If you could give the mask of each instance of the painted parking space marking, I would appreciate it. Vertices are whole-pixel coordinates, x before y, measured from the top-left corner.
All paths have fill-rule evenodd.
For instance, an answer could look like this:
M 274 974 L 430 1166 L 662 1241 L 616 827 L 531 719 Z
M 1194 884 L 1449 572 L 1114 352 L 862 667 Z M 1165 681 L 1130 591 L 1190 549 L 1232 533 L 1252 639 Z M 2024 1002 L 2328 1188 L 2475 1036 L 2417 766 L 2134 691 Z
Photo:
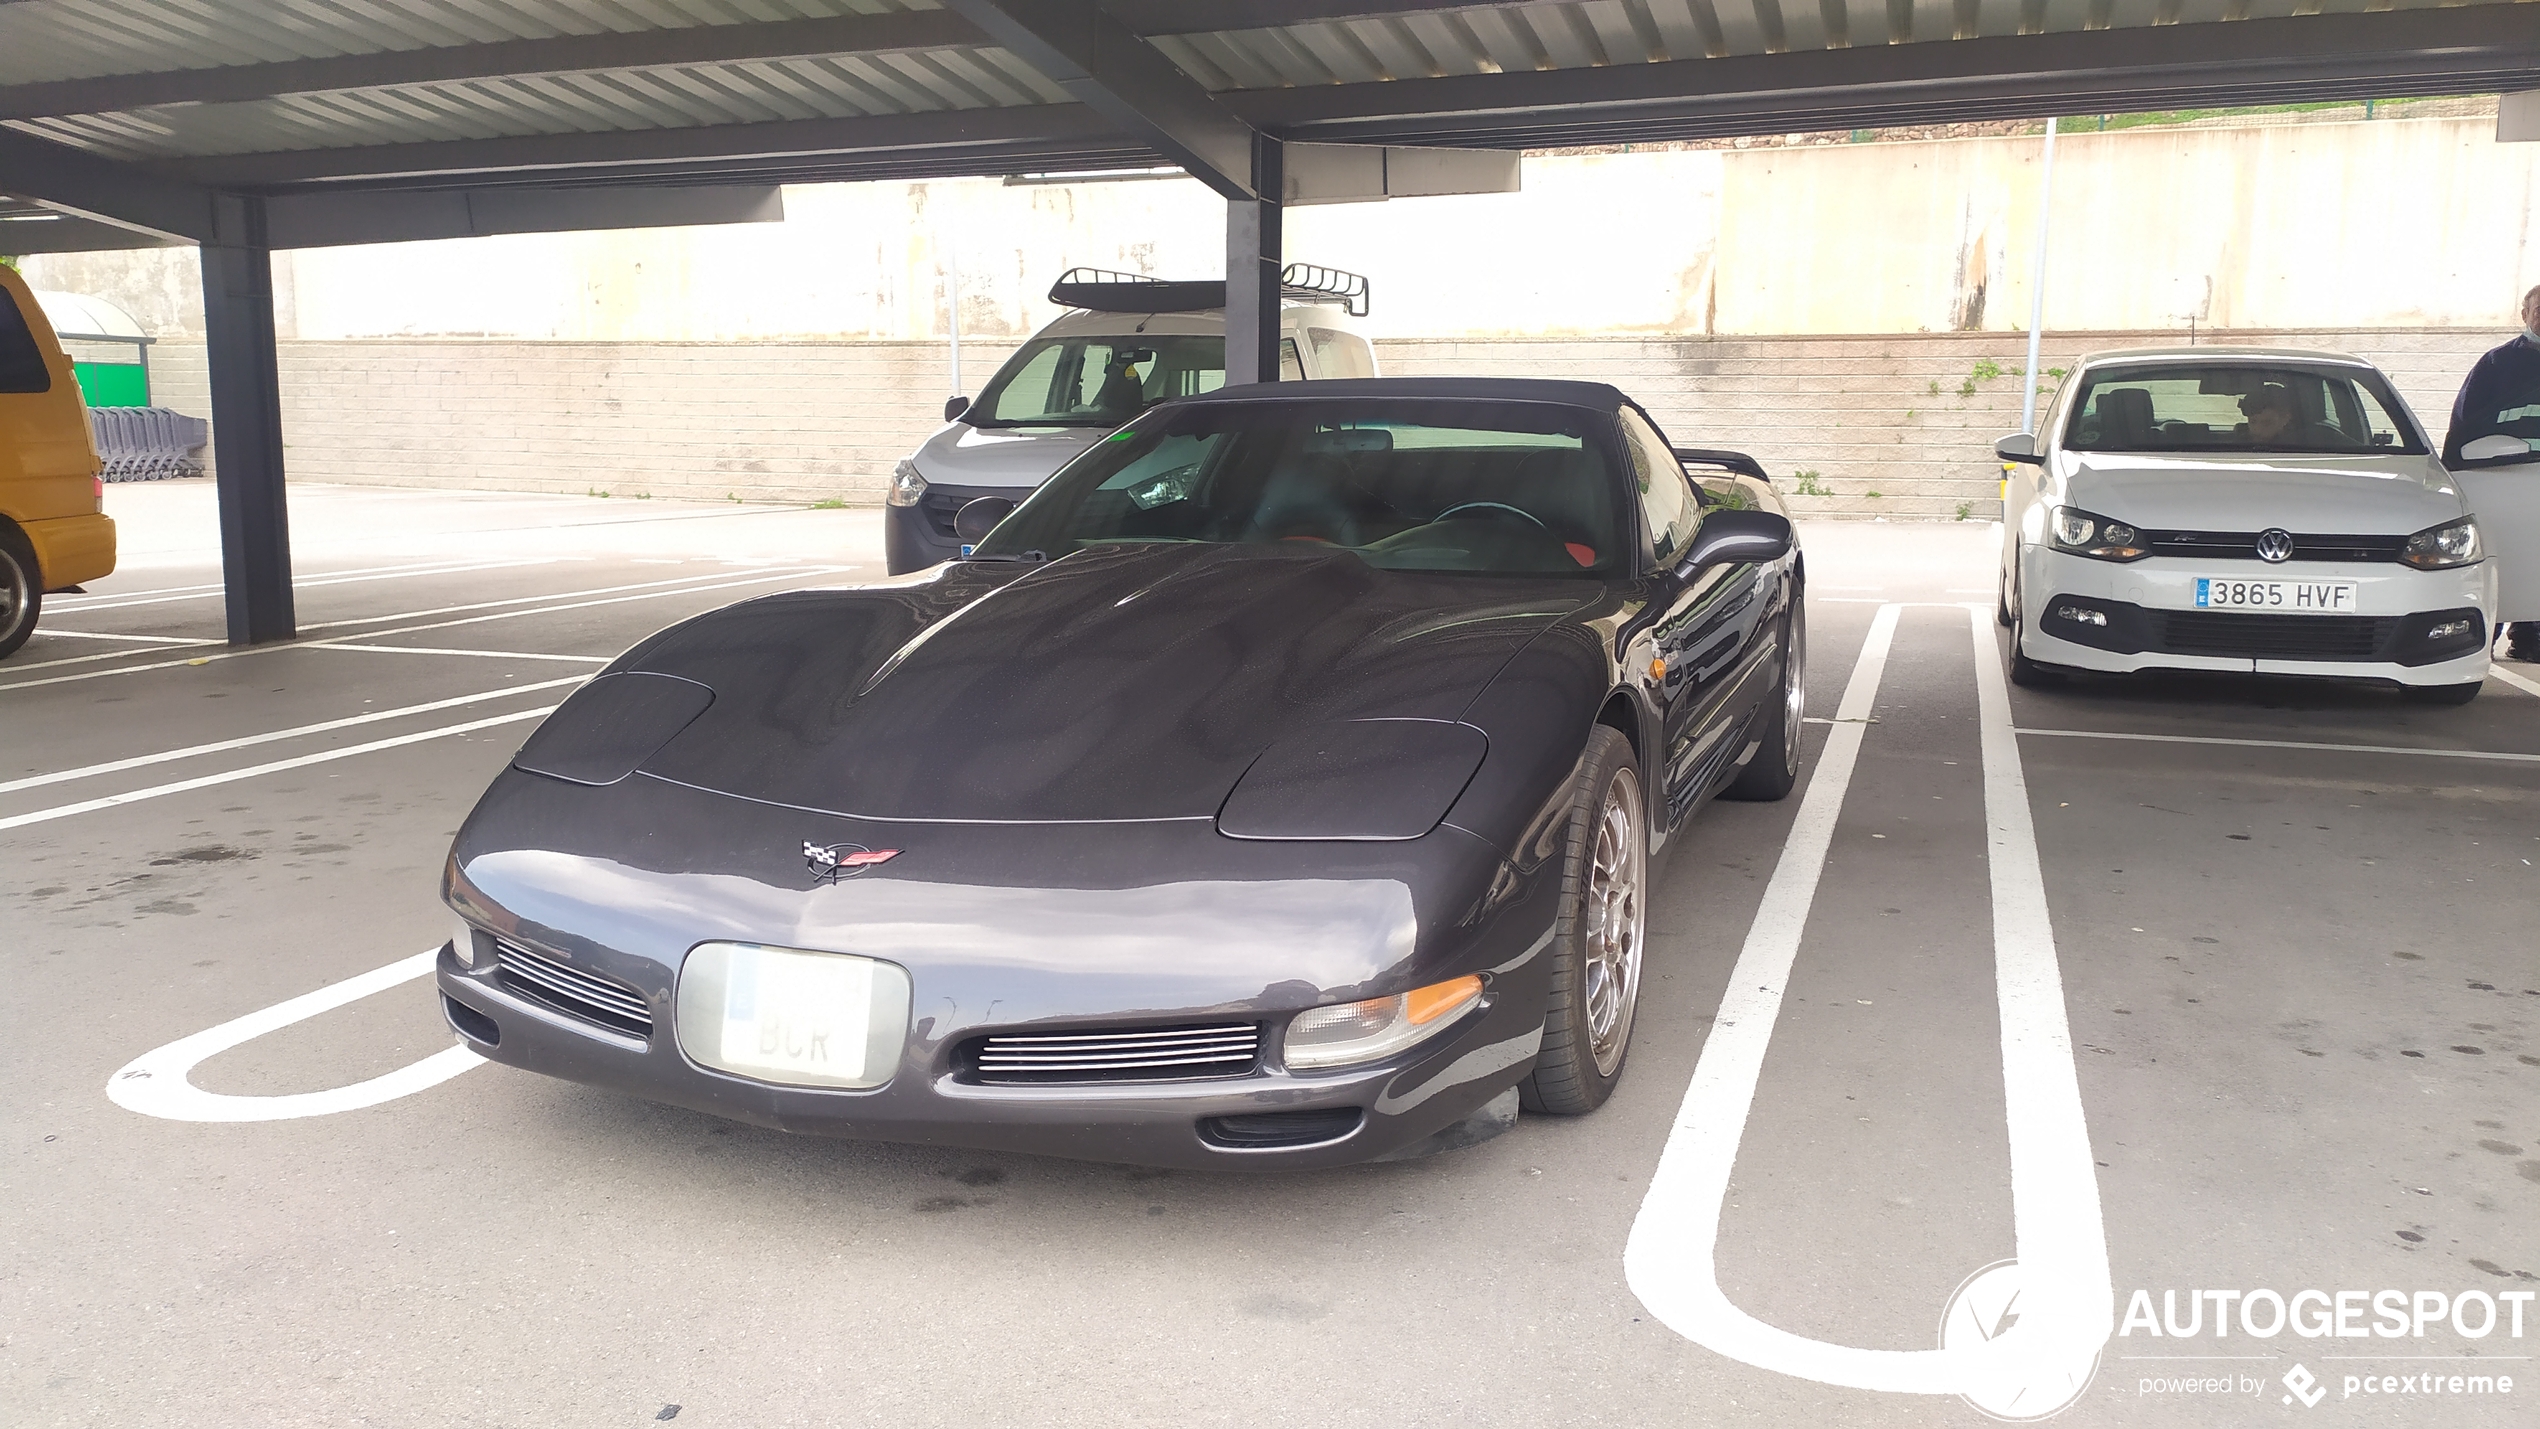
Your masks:
M 106 1083 L 107 1096 L 117 1105 L 144 1115 L 175 1121 L 236 1123 L 293 1119 L 334 1114 L 368 1107 L 424 1091 L 485 1063 L 482 1057 L 462 1046 L 450 1047 L 390 1072 L 346 1087 L 263 1097 L 204 1092 L 189 1081 L 192 1070 L 203 1061 L 266 1034 L 429 974 L 440 951 L 437 947 L 152 1049 L 115 1072 Z
M 543 706 L 257 765 L 0 818 L 0 830 L 6 830 L 333 761 L 426 741 L 538 718 L 551 713 L 556 705 Z
M 47 603 L 60 612 L 99 608 L 106 605 L 146 598 L 177 598 L 222 592 L 227 588 L 222 580 L 185 585 L 128 591 L 96 592 Z M 410 572 L 429 567 L 439 568 L 475 558 L 444 556 L 391 565 L 304 572 L 294 577 L 294 585 Z M 588 559 L 583 557 L 548 557 L 541 560 Z
M 1867 1390 L 1962 1395 L 1982 1405 L 2041 1402 L 2079 1389 L 2113 1326 L 2111 1273 L 2045 896 L 2005 686 L 1992 649 L 1989 609 L 1963 605 L 1975 644 L 2016 1249 L 2017 1320 L 1995 1336 L 1922 1351 L 1870 1350 L 1810 1339 L 1763 1323 L 1732 1303 L 1717 1282 L 1716 1248 L 1722 1210 L 1778 1014 L 1860 751 L 1903 603 L 1889 603 L 1874 619 L 1627 1242 L 1624 1273 L 1635 1294 L 1663 1324 L 1725 1357 L 1795 1377 Z M 1987 1280 L 2002 1294 L 2000 1271 Z
M 370 572 L 309 576 L 292 581 L 294 591 L 343 585 L 507 569 L 553 563 L 554 557 L 540 557 L 498 561 L 455 561 Z M 61 613 L 89 613 L 185 601 L 209 599 L 224 593 L 223 587 L 156 593 L 104 596 L 66 608 Z
M 617 657 L 609 656 L 476 649 L 457 647 L 434 647 L 372 644 L 359 637 L 347 637 L 339 640 L 311 644 L 308 648 L 375 652 L 398 654 L 448 656 L 593 664 L 607 664 Z
M 320 641 L 285 641 L 239 649 L 225 649 L 191 657 L 0 684 L 0 692 L 244 658 L 291 650 L 301 650 L 503 619 L 521 618 L 615 604 L 742 587 L 782 580 L 854 570 L 854 566 L 814 566 L 701 585 L 683 583 L 700 577 L 681 578 L 681 583 L 645 583 L 676 585 L 674 589 L 641 589 L 635 594 L 538 606 L 459 619 L 341 635 Z M 389 616 L 371 620 L 392 620 L 404 617 Z M 630 587 L 606 587 L 599 590 L 626 589 Z M 568 596 L 593 592 L 564 592 Z
M 219 643 L 211 638 L 63 630 L 46 625 L 40 628 L 42 634 L 67 638 L 163 645 L 195 646 Z
M 2491 676 L 2536 697 L 2540 697 L 2540 682 L 2497 664 L 2491 664 L 2490 671 Z
M 153 765 L 299 738 L 528 693 L 582 683 L 583 677 L 575 676 L 499 689 L 309 724 L 0 782 L 0 794 L 110 774 Z
M 2315 742 L 2263 740 L 2225 737 L 2168 735 L 2109 731 L 2068 730 L 2019 727 L 2013 731 L 2016 735 L 2218 746 L 2337 752 L 2361 754 L 2421 756 L 2495 761 L 2540 763 L 2540 754 L 2528 753 Z

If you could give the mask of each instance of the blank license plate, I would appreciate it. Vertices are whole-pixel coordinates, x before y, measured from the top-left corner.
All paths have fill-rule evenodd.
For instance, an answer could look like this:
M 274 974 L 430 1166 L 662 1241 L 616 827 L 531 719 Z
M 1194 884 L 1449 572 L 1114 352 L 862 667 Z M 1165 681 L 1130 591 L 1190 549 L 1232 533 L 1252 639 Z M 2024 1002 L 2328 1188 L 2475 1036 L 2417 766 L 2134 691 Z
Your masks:
M 2351 583 L 2320 583 L 2198 578 L 2195 583 L 2194 605 L 2200 609 L 2261 611 L 2292 614 L 2351 614 L 2357 610 L 2356 586 Z
M 773 1074 L 815 1074 L 825 1079 L 854 1080 L 864 1076 L 873 987 L 873 963 L 862 958 L 796 953 L 758 947 L 751 956 L 734 958 L 726 975 L 720 1051 L 727 1067 Z

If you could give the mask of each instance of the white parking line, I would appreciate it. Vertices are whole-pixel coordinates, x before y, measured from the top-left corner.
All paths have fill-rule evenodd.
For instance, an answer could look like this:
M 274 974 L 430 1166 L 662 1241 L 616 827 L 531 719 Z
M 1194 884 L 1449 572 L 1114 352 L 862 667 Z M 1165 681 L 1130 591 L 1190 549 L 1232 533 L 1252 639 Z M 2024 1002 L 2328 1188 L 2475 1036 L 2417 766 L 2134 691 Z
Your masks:
M 2283 741 L 2099 731 L 2047 729 L 2020 727 L 2013 732 L 2026 736 L 2055 737 L 2353 753 L 2424 756 L 2496 761 L 2540 763 L 2540 754 L 2527 753 L 2347 744 L 2342 743 Z
M 349 584 L 550 564 L 555 558 L 547 557 L 500 561 L 471 560 L 355 574 L 324 575 L 295 579 L 292 584 L 295 591 Z M 168 593 L 107 597 L 69 606 L 62 614 L 88 613 L 191 600 L 210 599 L 224 592 L 223 586 L 205 590 L 182 590 Z
M 455 647 L 426 647 L 361 643 L 368 638 L 359 636 L 312 643 L 305 648 L 499 659 L 512 659 L 591 664 L 608 664 L 615 656 L 603 656 L 474 649 Z
M 423 1091 L 483 1064 L 484 1059 L 464 1046 L 455 1046 L 361 1083 L 321 1091 L 271 1096 L 241 1096 L 205 1092 L 190 1084 L 190 1071 L 201 1062 L 258 1037 L 430 973 L 439 952 L 436 948 L 255 1012 L 156 1048 L 120 1068 L 107 1082 L 107 1097 L 127 1110 L 173 1121 L 234 1123 L 302 1118 L 355 1110 Z
M 540 615 L 640 600 L 728 589 L 803 576 L 830 574 L 856 568 L 846 567 L 808 567 L 704 585 L 678 584 L 674 589 L 648 589 L 641 587 L 606 587 L 598 590 L 639 589 L 638 594 L 533 607 L 467 618 L 354 633 L 317 641 L 286 641 L 240 649 L 232 648 L 198 656 L 0 684 L 0 692 L 249 657 L 290 650 L 302 650 L 495 620 Z
M 2540 697 L 2540 682 L 2491 662 L 2490 675 L 2536 697 Z
M 1994 1339 L 1963 1349 L 1871 1350 L 1817 1341 L 1762 1323 L 1731 1302 L 1717 1282 L 1716 1248 L 1721 1214 L 1775 1023 L 1876 699 L 1902 603 L 1890 603 L 1877 612 L 1626 1245 L 1626 1281 L 1654 1316 L 1684 1336 L 1730 1358 L 1795 1377 L 1874 1391 L 2002 1396 L 2003 1385 L 2076 1385 L 2112 1329 L 2113 1310 L 2104 1234 L 2026 796 L 1986 611 L 1961 605 L 1973 623 L 1982 740 L 2021 1314 Z
M 556 706 L 548 705 L 366 743 L 199 777 L 7 817 L 0 817 L 0 830 L 5 830 L 326 762 L 535 718 L 551 713 Z
M 0 782 L 0 794 L 121 772 L 141 767 L 303 737 L 527 693 L 583 683 L 584 676 L 561 678 L 310 724 Z
M 210 638 L 61 630 L 47 625 L 40 628 L 41 634 L 66 638 L 129 642 L 145 644 L 195 646 L 218 643 Z

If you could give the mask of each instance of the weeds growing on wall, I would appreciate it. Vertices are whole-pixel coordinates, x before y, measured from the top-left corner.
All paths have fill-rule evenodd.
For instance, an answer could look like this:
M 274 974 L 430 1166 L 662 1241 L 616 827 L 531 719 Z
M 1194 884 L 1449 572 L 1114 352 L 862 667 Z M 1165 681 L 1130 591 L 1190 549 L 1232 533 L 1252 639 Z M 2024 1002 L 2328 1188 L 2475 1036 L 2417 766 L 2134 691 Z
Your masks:
M 1829 496 L 1834 494 L 1819 482 L 1820 473 L 1814 470 L 1794 471 L 1795 494 L 1806 496 Z

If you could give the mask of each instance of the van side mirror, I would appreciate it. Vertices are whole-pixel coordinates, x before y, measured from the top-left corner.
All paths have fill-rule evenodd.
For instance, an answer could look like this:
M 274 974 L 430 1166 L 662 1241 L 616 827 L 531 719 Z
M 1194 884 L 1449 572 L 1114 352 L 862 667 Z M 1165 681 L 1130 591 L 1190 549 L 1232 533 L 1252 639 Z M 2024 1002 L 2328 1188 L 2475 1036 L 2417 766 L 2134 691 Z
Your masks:
M 2023 431 L 1998 438 L 1994 446 L 1997 457 L 2003 462 L 2027 464 L 2043 464 L 2043 455 L 2035 435 Z
M 2495 434 L 2475 439 L 2465 444 L 2460 452 L 2464 462 L 2507 464 L 2540 460 L 2540 452 L 2523 438 L 2505 434 Z
M 1689 547 L 1673 569 L 1679 578 L 1689 579 L 1708 567 L 1727 564 L 1757 564 L 1779 560 L 1790 552 L 1795 538 L 1788 518 L 1769 511 L 1713 509 L 1705 515 Z
M 1012 499 L 993 496 L 981 496 L 968 501 L 957 510 L 954 523 L 956 536 L 966 549 L 986 537 L 1019 504 Z
M 944 419 L 949 421 L 959 419 L 970 407 L 970 399 L 962 395 L 953 395 L 946 400 L 943 410 Z

